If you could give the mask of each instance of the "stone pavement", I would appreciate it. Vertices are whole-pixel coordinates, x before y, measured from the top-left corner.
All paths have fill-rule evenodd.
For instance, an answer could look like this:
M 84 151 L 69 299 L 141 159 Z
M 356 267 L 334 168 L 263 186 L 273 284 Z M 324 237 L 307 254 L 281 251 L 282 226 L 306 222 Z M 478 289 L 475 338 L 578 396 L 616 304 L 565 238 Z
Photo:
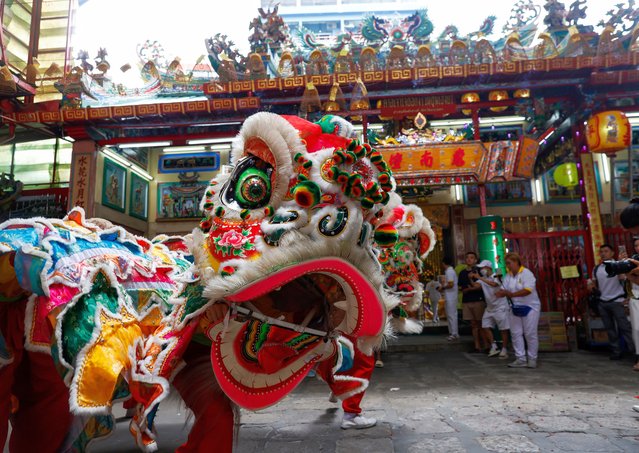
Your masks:
M 376 370 L 364 401 L 366 415 L 379 418 L 375 428 L 357 431 L 340 429 L 341 409 L 328 402 L 328 390 L 325 384 L 310 377 L 290 396 L 274 407 L 255 413 L 243 412 L 237 453 L 275 452 L 401 453 L 449 452 L 639 452 L 639 414 L 630 410 L 639 400 L 633 398 L 639 391 L 639 373 L 631 370 L 631 361 L 610 362 L 606 354 L 583 352 L 541 354 L 538 369 L 507 369 L 505 361 L 480 355 L 454 351 L 394 352 L 385 355 L 385 368 Z M 158 419 L 160 452 L 173 451 L 185 438 L 188 425 L 184 412 L 175 400 L 162 404 Z M 95 445 L 94 452 L 135 452 L 124 420 L 111 438 Z

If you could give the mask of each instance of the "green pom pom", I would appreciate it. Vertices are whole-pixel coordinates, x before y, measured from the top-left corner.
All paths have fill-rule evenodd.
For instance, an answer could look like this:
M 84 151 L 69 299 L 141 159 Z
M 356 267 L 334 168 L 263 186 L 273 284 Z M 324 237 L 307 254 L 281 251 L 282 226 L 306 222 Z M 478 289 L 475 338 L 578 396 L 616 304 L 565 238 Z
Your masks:
M 373 151 L 370 155 L 369 157 L 372 163 L 376 165 L 383 161 L 383 156 L 380 152 L 376 151 Z
M 358 146 L 354 151 L 355 155 L 360 159 L 366 156 L 366 150 L 364 147 L 360 146 Z
M 236 268 L 232 266 L 225 266 L 220 269 L 220 275 L 223 277 L 227 277 L 232 275 L 236 272 Z
M 356 162 L 358 159 L 357 155 L 354 152 L 350 151 L 348 153 L 347 151 L 345 162 L 346 164 L 350 165 Z
M 304 167 L 302 168 L 308 169 L 312 167 L 313 163 L 312 161 L 308 160 L 304 162 L 302 166 Z
M 250 216 L 250 210 L 248 209 L 243 209 L 240 213 L 240 218 L 243 220 L 247 220 Z
M 271 206 L 267 206 L 264 210 L 264 214 L 268 217 L 269 217 L 273 216 L 274 212 L 274 208 Z
M 205 232 L 208 232 L 210 229 L 212 225 L 211 219 L 203 218 L 199 225 L 201 230 Z
M 366 209 L 372 209 L 375 203 L 371 198 L 366 197 L 361 199 L 361 203 L 363 208 Z
M 346 160 L 346 154 L 343 150 L 339 149 L 337 149 L 333 154 L 333 160 L 337 165 L 344 163 Z
M 376 228 L 373 235 L 375 242 L 379 245 L 383 247 L 387 247 L 395 245 L 399 239 L 399 234 L 397 228 L 390 224 L 383 224 Z
M 225 212 L 225 211 L 223 207 L 220 206 L 215 209 L 215 213 L 214 213 L 216 217 L 220 217 L 224 216 Z
M 213 208 L 214 204 L 211 202 L 207 202 L 203 204 L 203 208 L 206 210 L 209 210 Z
M 359 142 L 356 138 L 349 143 L 347 150 L 352 151 L 356 149 L 359 145 Z
M 331 166 L 329 170 L 327 172 L 327 176 L 333 180 L 333 181 L 337 181 L 340 171 L 338 167 L 336 166 Z
M 302 181 L 293 187 L 292 193 L 295 201 L 301 208 L 310 208 L 318 204 L 321 199 L 321 189 L 317 183 L 310 181 Z
M 380 191 L 380 187 L 378 183 L 372 182 L 366 190 L 366 194 L 370 196 L 371 195 L 373 195 L 379 192 Z
M 299 163 L 303 161 L 304 159 L 303 155 L 302 153 L 298 153 L 294 155 L 294 160 Z
M 362 180 L 362 177 L 358 173 L 354 173 L 348 177 L 348 184 L 352 186 L 357 184 L 361 184 Z
M 298 181 L 307 181 L 308 179 L 308 177 L 302 174 L 299 174 L 297 177 Z

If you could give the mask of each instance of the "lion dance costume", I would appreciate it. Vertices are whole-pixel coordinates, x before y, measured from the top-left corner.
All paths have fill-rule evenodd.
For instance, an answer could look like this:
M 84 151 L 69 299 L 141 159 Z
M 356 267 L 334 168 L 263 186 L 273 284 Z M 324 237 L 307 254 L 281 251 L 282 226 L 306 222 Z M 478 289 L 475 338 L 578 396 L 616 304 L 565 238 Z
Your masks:
M 206 216 L 190 236 L 141 239 L 102 219 L 85 219 L 83 210 L 75 208 L 63 219 L 12 220 L 0 225 L 0 445 L 5 442 L 9 417 L 13 423 L 9 451 L 85 451 L 90 443 L 113 430 L 112 402 L 128 398 L 137 408 L 129 429 L 143 452 L 158 449 L 154 421 L 160 402 L 175 388 L 195 416 L 194 425 L 180 451 L 232 451 L 236 406 L 255 410 L 274 404 L 291 392 L 318 363 L 351 394 L 367 385 L 366 379 L 340 374 L 344 361 L 343 336 L 368 356 L 384 336 L 387 313 L 401 303 L 381 266 L 403 235 L 411 241 L 419 236 L 422 251 L 432 247 L 433 235 L 419 210 L 403 206 L 394 192 L 392 176 L 380 153 L 352 139 L 352 126 L 340 118 L 327 116 L 317 123 L 261 112 L 246 119 L 232 151 L 233 172 L 213 179 L 200 206 Z M 227 306 L 225 318 L 212 320 L 206 314 L 216 303 Z M 12 415 L 11 398 L 18 399 Z

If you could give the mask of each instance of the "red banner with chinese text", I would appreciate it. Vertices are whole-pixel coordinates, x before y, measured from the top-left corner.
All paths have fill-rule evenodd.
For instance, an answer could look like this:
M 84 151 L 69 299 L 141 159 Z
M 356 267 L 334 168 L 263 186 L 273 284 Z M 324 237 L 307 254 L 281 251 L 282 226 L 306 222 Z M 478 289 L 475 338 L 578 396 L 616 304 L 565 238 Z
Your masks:
M 599 249 L 604 242 L 602 222 L 600 213 L 599 198 L 597 188 L 592 154 L 586 153 L 580 155 L 581 159 L 584 187 L 585 189 L 586 203 L 589 215 L 588 220 L 592 237 L 592 243 L 594 256 L 598 255 Z

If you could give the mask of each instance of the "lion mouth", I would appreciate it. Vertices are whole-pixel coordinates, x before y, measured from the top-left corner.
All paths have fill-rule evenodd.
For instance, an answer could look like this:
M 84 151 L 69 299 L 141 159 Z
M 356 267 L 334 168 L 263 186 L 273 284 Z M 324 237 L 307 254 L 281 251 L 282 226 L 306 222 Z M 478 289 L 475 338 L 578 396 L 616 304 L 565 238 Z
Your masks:
M 385 315 L 376 290 L 361 272 L 344 260 L 337 258 L 321 258 L 282 268 L 226 297 L 234 314 L 228 322 L 216 324 L 209 332 L 209 337 L 213 340 L 212 353 L 213 368 L 221 387 L 236 404 L 248 409 L 259 409 L 275 403 L 291 392 L 317 362 L 333 357 L 336 351 L 335 338 L 343 334 L 354 337 L 377 336 L 383 330 Z

